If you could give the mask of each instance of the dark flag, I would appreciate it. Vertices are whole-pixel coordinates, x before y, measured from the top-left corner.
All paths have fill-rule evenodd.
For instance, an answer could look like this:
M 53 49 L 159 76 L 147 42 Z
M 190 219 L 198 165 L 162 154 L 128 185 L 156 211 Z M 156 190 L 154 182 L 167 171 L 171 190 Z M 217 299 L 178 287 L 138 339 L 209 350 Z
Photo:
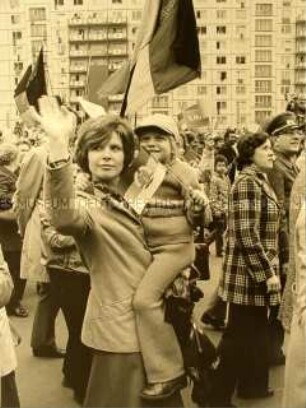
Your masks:
M 130 114 L 134 113 L 155 95 L 167 92 L 196 78 L 201 76 L 201 66 L 199 44 L 197 33 L 195 13 L 192 0 L 146 0 L 143 13 L 143 17 L 132 58 L 110 77 L 101 87 L 99 91 L 100 95 L 125 92 L 125 96 L 121 112 L 121 116 L 126 112 Z
M 47 95 L 47 89 L 45 75 L 43 55 L 43 49 L 41 49 L 39 53 L 37 61 L 33 69 L 31 65 L 27 68 L 25 73 L 15 89 L 14 97 L 16 105 L 21 115 L 29 109 L 30 106 L 34 106 L 38 111 L 38 99 L 43 95 Z
M 155 95 L 165 93 L 201 76 L 201 66 L 199 44 L 197 33 L 195 13 L 192 0 L 147 0 L 135 52 L 131 73 L 130 83 L 126 92 L 125 103 L 127 113 L 134 113 L 149 99 Z

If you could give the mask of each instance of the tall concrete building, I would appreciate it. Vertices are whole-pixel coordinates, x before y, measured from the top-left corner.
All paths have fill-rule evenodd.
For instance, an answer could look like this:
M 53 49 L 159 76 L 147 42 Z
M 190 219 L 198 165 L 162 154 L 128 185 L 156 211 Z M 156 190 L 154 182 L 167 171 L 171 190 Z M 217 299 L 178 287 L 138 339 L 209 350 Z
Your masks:
M 140 23 L 144 0 L 0 0 L 0 47 L 1 55 L 6 57 L 1 59 L 0 90 L 2 95 L 0 107 L 0 127 L 12 127 L 18 116 L 13 98 L 14 90 L 23 73 L 29 64 L 35 62 L 39 51 L 43 45 L 44 50 L 47 85 L 50 94 L 61 96 L 64 100 L 69 101 L 75 108 L 79 109 L 78 96 L 87 96 L 87 84 L 89 65 L 102 65 L 106 67 L 105 75 L 111 74 L 125 60 L 132 51 L 135 41 L 137 29 Z M 122 99 L 121 95 L 116 95 L 109 98 L 109 109 L 118 110 Z
M 229 126 L 244 126 L 251 123 L 260 123 L 269 116 L 284 109 L 286 94 L 296 92 L 305 94 L 305 12 L 306 0 L 194 0 L 202 60 L 202 77 L 169 93 L 153 97 L 138 115 L 150 112 L 162 112 L 176 115 L 198 101 L 205 112 L 216 125 L 217 129 L 223 129 Z M 44 44 L 48 87 L 51 93 L 59 95 L 79 109 L 78 96 L 87 96 L 89 65 L 101 66 L 101 80 L 115 70 L 132 52 L 141 18 L 144 0 L 0 0 L 0 49 L 2 57 L 0 75 L 0 126 L 13 124 L 17 116 L 13 98 L 13 91 L 27 65 L 35 60 L 40 47 Z M 122 94 L 109 97 L 109 109 L 118 110 L 121 103 Z
M 306 100 L 306 14 L 305 9 L 301 10 L 300 9 L 300 13 L 297 18 L 296 23 L 296 32 L 295 55 L 295 93 L 299 96 L 303 96 Z
M 305 37 L 305 23 L 299 22 L 301 13 L 305 13 L 306 2 L 302 0 L 209 0 L 194 0 L 196 12 L 202 59 L 202 78 L 173 92 L 173 99 L 172 104 L 175 111 L 184 109 L 198 98 L 209 116 L 213 119 L 219 129 L 229 126 L 243 126 L 250 124 L 263 122 L 267 117 L 283 110 L 286 105 L 286 95 L 295 91 L 297 76 L 297 71 L 302 63 L 297 61 L 296 48 L 298 39 L 297 34 Z M 299 75 L 301 81 L 305 76 L 305 71 Z

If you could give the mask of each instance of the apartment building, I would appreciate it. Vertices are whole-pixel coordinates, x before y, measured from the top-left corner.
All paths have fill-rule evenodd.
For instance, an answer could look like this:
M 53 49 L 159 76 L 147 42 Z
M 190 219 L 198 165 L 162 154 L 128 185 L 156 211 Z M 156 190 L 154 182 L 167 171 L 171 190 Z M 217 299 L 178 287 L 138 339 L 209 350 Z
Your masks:
M 177 115 L 198 101 L 204 112 L 220 130 L 230 126 L 243 126 L 264 121 L 269 116 L 284 109 L 286 105 L 286 94 L 296 92 L 305 94 L 305 13 L 306 0 L 194 0 L 202 60 L 202 77 L 163 95 L 156 96 L 139 112 L 139 116 L 152 112 L 162 112 Z M 119 67 L 132 52 L 141 18 L 144 0 L 0 0 L 1 35 L 0 40 L 1 55 L 6 56 L 1 60 L 0 87 L 3 96 L 0 103 L 0 126 L 12 124 L 17 116 L 13 100 L 13 91 L 27 65 L 34 60 L 40 47 L 44 45 L 49 92 L 59 95 L 79 109 L 78 96 L 87 96 L 89 65 L 101 70 L 101 81 Z M 123 95 L 113 95 L 106 101 L 111 110 L 119 110 Z
M 296 23 L 296 32 L 295 39 L 296 37 L 295 50 L 295 92 L 298 96 L 302 96 L 306 100 L 306 13 L 305 9 L 300 12 L 297 18 Z
M 41 47 L 43 46 L 48 89 L 51 94 L 60 96 L 65 100 L 70 102 L 76 109 L 80 109 L 78 101 L 79 96 L 87 96 L 88 91 L 87 80 L 90 65 L 105 67 L 105 76 L 109 75 L 120 66 L 132 51 L 135 42 L 137 30 L 141 20 L 143 0 L 0 0 L 0 52 L 6 58 L 1 60 L 0 90 L 3 95 L 0 106 L 0 127 L 13 125 L 18 116 L 13 98 L 14 90 L 24 71 L 30 63 L 34 62 Z M 107 102 L 111 110 L 118 110 L 122 99 L 122 95 L 113 95 Z

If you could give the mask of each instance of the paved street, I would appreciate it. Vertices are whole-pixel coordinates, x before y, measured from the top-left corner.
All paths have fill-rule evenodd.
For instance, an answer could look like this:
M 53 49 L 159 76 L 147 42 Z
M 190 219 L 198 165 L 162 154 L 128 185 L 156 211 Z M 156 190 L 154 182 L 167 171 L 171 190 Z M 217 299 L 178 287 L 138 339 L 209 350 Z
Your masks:
M 22 337 L 22 343 L 17 349 L 19 364 L 17 372 L 17 378 L 21 402 L 23 408 L 69 408 L 78 407 L 78 404 L 73 400 L 71 391 L 61 386 L 62 377 L 61 370 L 61 360 L 56 360 L 36 358 L 32 356 L 30 346 L 30 338 L 33 318 L 36 300 L 35 287 L 32 283 L 27 286 L 24 303 L 30 309 L 30 315 L 27 319 L 13 318 L 13 322 Z M 274 397 L 269 399 L 248 401 L 238 400 L 233 401 L 237 406 L 242 407 L 262 408 L 271 407 L 279 408 L 281 403 L 281 398 L 283 382 L 283 368 L 278 367 L 271 370 L 271 386 L 275 391 Z M 212 256 L 211 269 L 211 281 L 198 284 L 205 291 L 205 299 L 200 302 L 196 305 L 195 312 L 196 319 L 198 320 L 206 304 L 212 290 L 212 286 L 217 282 L 220 268 L 220 260 Z M 60 347 L 64 347 L 67 334 L 65 324 L 61 315 L 60 315 L 57 322 L 57 342 Z M 220 334 L 211 330 L 207 330 L 207 333 L 214 342 L 218 341 Z M 190 400 L 188 389 L 184 393 L 185 406 L 194 407 Z

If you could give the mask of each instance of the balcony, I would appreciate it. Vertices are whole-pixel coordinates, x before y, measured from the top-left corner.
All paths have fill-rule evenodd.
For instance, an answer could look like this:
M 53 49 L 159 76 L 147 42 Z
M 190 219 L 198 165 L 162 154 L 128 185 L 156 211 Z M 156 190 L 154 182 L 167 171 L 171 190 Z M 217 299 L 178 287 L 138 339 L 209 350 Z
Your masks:
M 80 42 L 87 41 L 88 39 L 88 37 L 84 35 L 80 35 L 72 34 L 69 37 L 69 41 L 72 42 Z
M 306 85 L 306 77 L 301 77 L 303 78 L 298 78 L 295 80 L 295 84 L 298 85 Z
M 81 96 L 74 95 L 70 95 L 70 103 L 78 104 L 79 102 L 79 97 Z
M 128 52 L 127 50 L 123 50 L 109 49 L 108 51 L 108 55 L 112 57 L 124 57 L 128 56 Z
M 87 57 L 88 55 L 88 50 L 70 50 L 69 54 L 71 58 L 72 57 Z
M 69 20 L 69 26 L 87 26 L 88 24 L 88 18 L 86 18 L 78 16 L 77 17 L 75 16 Z
M 71 65 L 69 69 L 70 72 L 72 73 L 87 72 L 88 68 L 87 63 L 85 66 L 85 64 L 83 65 Z
M 90 33 L 88 37 L 88 41 L 94 42 L 95 41 L 107 41 L 108 38 L 106 33 Z
M 108 39 L 111 40 L 127 40 L 127 34 L 125 33 L 109 33 L 108 35 Z
M 85 80 L 78 80 L 80 81 L 73 80 L 75 81 L 71 80 L 70 83 L 70 87 L 73 88 L 84 88 L 85 86 Z
M 83 17 L 79 16 L 77 17 L 72 17 L 69 21 L 69 26 L 72 27 L 93 26 L 127 26 L 127 19 L 109 17 L 105 16 L 101 17 L 97 16 L 98 17 Z
M 107 49 L 89 49 L 88 54 L 88 56 L 93 57 L 107 57 L 108 55 Z
M 296 49 L 296 53 L 294 54 L 298 55 L 302 55 L 306 54 L 306 46 L 302 47 L 298 47 L 300 48 Z
M 296 71 L 297 70 L 304 69 L 302 70 L 306 69 L 306 61 L 298 61 L 300 62 L 296 62 L 295 67 Z

